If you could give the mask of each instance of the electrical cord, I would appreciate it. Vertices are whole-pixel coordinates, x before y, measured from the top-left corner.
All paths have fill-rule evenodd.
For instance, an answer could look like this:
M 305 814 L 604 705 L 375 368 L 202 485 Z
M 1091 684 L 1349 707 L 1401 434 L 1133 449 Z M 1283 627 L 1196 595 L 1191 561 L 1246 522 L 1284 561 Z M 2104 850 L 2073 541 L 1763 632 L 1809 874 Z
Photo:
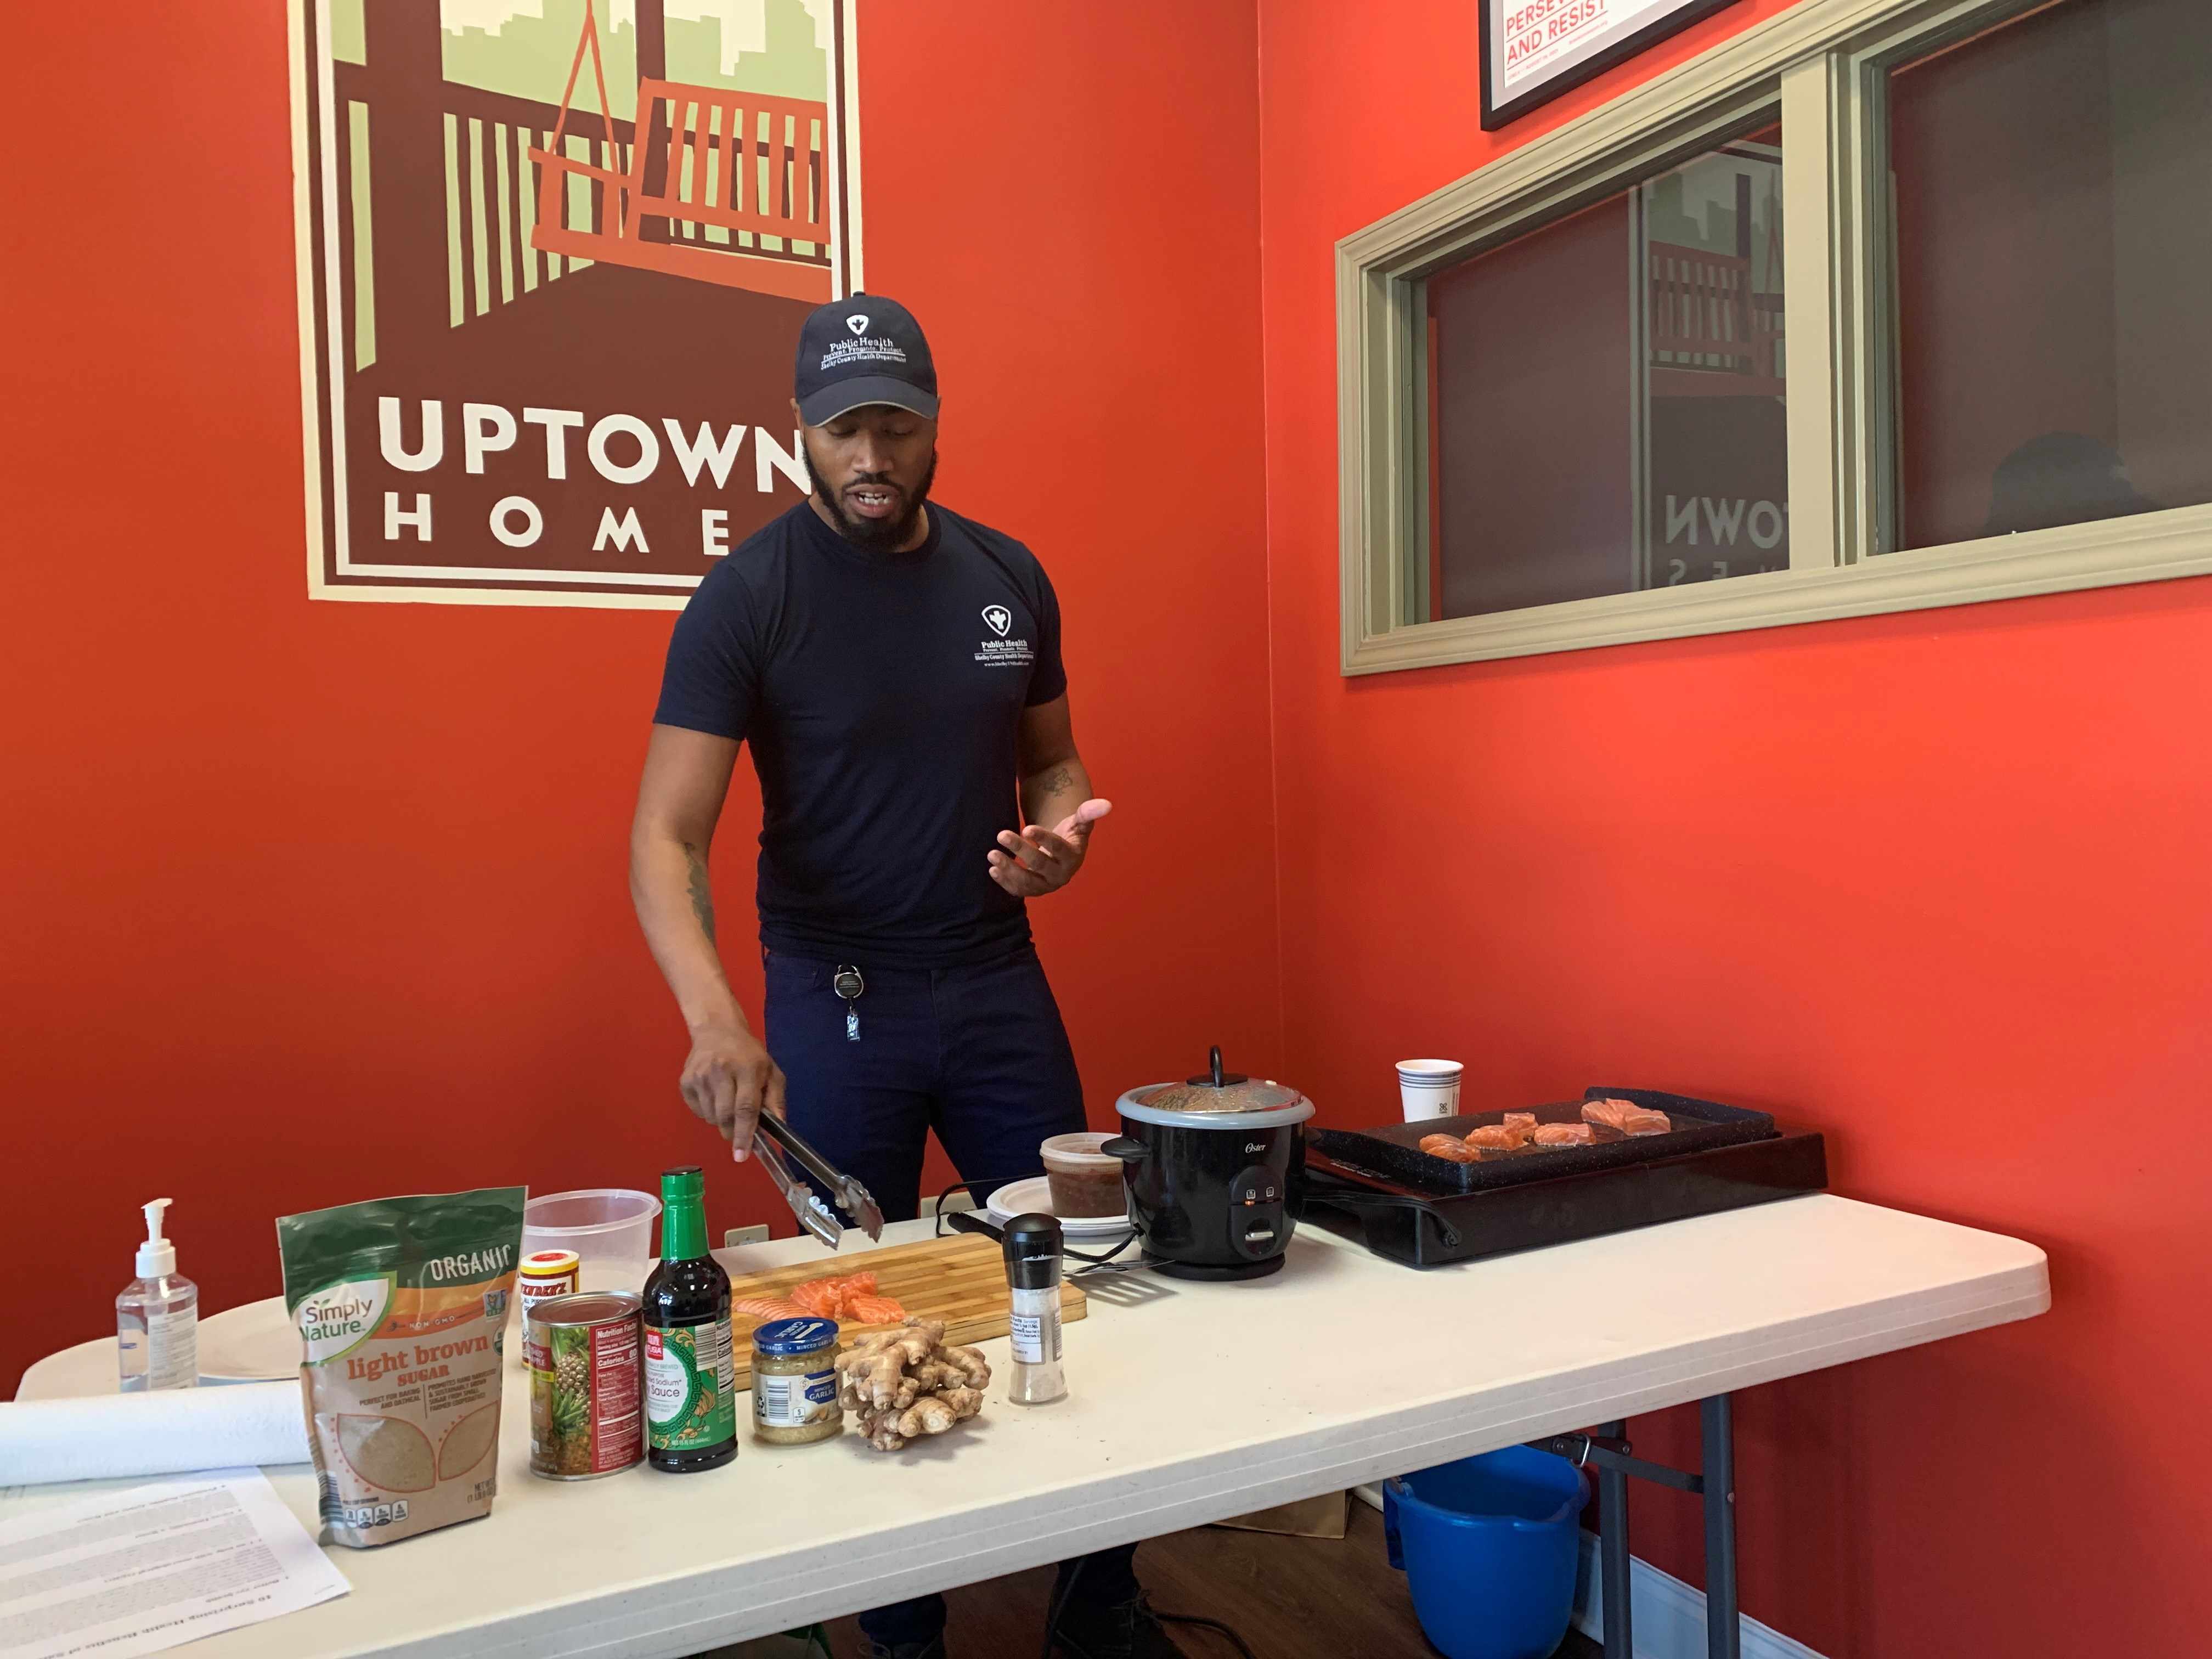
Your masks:
M 1064 1249 L 1064 1254 L 1091 1265 L 1077 1269 L 1071 1277 L 1080 1278 L 1092 1273 L 1135 1271 L 1150 1265 L 1141 1261 L 1116 1263 L 1114 1260 L 1136 1241 L 1138 1235 L 1133 1229 L 1109 1250 L 1102 1255 L 1093 1255 Z
M 1079 1558 L 1071 1566 L 1063 1582 L 1059 1585 L 1051 1601 L 1040 1659 L 1053 1659 L 1060 1625 L 1086 1562 Z M 1257 1659 L 1240 1634 L 1226 1623 L 1206 1617 L 1166 1613 L 1151 1608 L 1147 1601 L 1145 1610 L 1162 1624 L 1176 1624 L 1210 1629 L 1223 1637 L 1236 1648 L 1243 1659 Z
M 1139 1237 L 1133 1228 L 1111 1249 L 1098 1255 L 1075 1250 L 1063 1243 L 1062 1255 L 1091 1265 L 1075 1271 L 1074 1277 L 1097 1271 L 1131 1271 L 1145 1263 L 1115 1263 L 1115 1258 L 1121 1255 Z M 952 1194 L 965 1189 L 973 1196 L 975 1183 L 963 1180 L 952 1182 L 941 1192 L 937 1200 L 933 1229 L 935 1237 L 945 1237 L 948 1222 L 945 1202 Z M 979 1219 L 968 1224 L 951 1223 L 957 1231 L 978 1228 L 997 1237 L 999 1230 Z

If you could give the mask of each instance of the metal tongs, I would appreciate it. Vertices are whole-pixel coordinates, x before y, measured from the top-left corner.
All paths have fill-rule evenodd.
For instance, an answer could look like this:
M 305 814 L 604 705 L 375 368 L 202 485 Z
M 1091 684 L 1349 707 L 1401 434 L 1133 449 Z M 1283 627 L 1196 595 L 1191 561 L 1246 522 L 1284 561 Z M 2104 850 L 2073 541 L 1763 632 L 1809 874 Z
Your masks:
M 880 1207 L 863 1183 L 834 1167 L 783 1121 L 763 1112 L 759 1121 L 752 1152 L 784 1196 L 804 1230 L 834 1251 L 837 1248 L 846 1224 L 820 1195 L 792 1172 L 784 1155 L 831 1192 L 836 1205 L 872 1240 L 880 1240 L 884 1220 Z

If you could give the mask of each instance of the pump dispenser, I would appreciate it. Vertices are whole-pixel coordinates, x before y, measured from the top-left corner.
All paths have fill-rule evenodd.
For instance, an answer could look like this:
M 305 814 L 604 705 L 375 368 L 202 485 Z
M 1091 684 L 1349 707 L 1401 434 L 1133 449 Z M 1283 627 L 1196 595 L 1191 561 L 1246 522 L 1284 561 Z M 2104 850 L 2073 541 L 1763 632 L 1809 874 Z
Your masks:
M 117 1298 L 119 1389 L 125 1392 L 193 1387 L 198 1383 L 197 1341 L 198 1288 L 191 1281 L 176 1273 L 176 1249 L 165 1235 L 165 1213 L 173 1200 L 164 1196 L 143 1205 L 148 1236 L 137 1249 L 134 1279 Z

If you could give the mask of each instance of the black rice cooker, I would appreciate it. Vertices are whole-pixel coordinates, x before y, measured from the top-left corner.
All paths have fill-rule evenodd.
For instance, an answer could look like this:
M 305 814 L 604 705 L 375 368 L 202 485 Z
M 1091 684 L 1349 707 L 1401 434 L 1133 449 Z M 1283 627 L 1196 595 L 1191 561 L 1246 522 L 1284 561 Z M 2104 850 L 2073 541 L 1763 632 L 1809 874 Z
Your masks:
M 1219 1048 L 1213 1048 L 1206 1074 L 1130 1090 L 1116 1102 L 1123 1133 L 1100 1150 L 1122 1160 L 1129 1214 L 1146 1260 L 1163 1273 L 1196 1279 L 1239 1279 L 1265 1276 L 1280 1270 L 1304 1194 L 1304 1124 L 1316 1109 L 1301 1092 L 1275 1082 L 1224 1072 Z

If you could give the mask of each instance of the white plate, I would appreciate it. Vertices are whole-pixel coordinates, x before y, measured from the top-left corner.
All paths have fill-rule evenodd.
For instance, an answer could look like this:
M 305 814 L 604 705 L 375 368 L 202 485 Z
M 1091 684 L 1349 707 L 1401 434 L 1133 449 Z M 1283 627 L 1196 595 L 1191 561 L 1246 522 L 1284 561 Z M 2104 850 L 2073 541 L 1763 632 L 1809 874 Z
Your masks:
M 987 1218 L 1001 1227 L 1014 1216 L 1025 1213 L 1053 1214 L 1048 1178 L 1036 1177 L 1008 1184 L 991 1193 L 987 1201 Z M 1064 1236 L 1071 1239 L 1094 1239 L 1115 1237 L 1130 1231 L 1130 1224 L 1126 1215 L 1060 1218 Z
M 290 1381 L 298 1375 L 301 1358 L 299 1334 L 286 1316 L 282 1297 L 272 1297 L 236 1307 L 201 1321 L 198 1329 L 199 1372 L 203 1382 Z

